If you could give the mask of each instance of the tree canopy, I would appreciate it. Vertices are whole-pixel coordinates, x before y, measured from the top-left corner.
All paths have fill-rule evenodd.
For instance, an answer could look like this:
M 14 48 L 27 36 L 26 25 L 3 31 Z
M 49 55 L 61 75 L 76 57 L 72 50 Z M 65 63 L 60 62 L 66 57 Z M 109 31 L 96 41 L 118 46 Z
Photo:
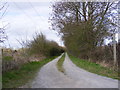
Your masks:
M 71 2 L 64 2 L 60 1 L 62 2 L 56 2 L 56 3 L 52 5 L 52 18 L 51 18 L 53 30 L 55 30 L 59 32 L 62 36 L 62 38 L 66 47 L 69 52 L 73 53 L 78 56 L 80 52 L 81 53 L 85 53 L 85 55 L 87 55 L 87 53 L 95 48 L 95 47 L 103 45 L 105 38 L 106 38 L 110 37 L 112 32 L 109 30 L 111 30 L 110 28 L 111 24 L 113 27 L 113 22 L 111 22 L 110 18 L 114 16 L 112 12 L 113 8 L 113 6 L 115 7 L 114 3 L 108 2 Z M 86 57 L 88 56 L 84 56 Z

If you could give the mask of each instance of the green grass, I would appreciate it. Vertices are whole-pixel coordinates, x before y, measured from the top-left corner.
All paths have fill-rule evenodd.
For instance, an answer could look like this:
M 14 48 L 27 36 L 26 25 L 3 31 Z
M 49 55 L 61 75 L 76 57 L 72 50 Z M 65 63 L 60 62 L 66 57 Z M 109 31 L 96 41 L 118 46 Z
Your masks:
M 13 60 L 13 57 L 11 56 L 5 56 L 1 59 L 5 60 L 9 60 L 7 61 L 12 60 Z
M 106 76 L 111 78 L 120 80 L 120 77 L 118 76 L 118 72 L 106 67 L 104 67 L 99 64 L 94 63 L 92 62 L 88 62 L 90 61 L 80 59 L 73 56 L 69 55 L 71 60 L 73 60 L 71 61 L 79 67 L 84 69 L 88 71 L 102 76 Z
M 58 60 L 57 65 L 57 67 L 59 71 L 64 73 L 64 69 L 63 66 L 62 66 L 65 58 L 65 54 Z
M 2 80 L 3 88 L 16 88 L 26 84 L 28 81 L 33 79 L 40 68 L 41 67 L 45 64 L 54 59 L 56 57 L 52 57 L 52 58 L 47 59 L 37 62 L 32 62 L 22 65 L 20 69 L 16 70 L 11 70 L 13 71 L 6 72 L 2 74 Z
M 0 83 L 2 83 L 2 75 L 0 73 Z

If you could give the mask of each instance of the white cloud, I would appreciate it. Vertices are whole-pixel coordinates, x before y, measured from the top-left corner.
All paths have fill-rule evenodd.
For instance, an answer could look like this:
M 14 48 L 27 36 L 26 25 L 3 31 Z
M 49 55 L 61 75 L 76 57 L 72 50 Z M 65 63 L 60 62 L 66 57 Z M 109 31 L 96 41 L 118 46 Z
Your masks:
M 31 3 L 33 7 L 29 6 L 31 5 L 27 3 L 29 2 L 26 3 L 17 3 L 14 5 L 13 5 L 14 3 L 9 3 L 10 8 L 9 6 L 8 12 L 4 18 L 3 17 L 2 21 L 6 21 L 10 23 L 10 28 L 7 29 L 6 32 L 8 34 L 8 38 L 9 42 L 11 45 L 11 47 L 16 48 L 20 47 L 20 45 L 16 39 L 21 39 L 21 38 L 25 40 L 26 40 L 26 35 L 31 41 L 33 36 L 36 31 L 41 32 L 46 35 L 46 38 L 50 40 L 53 40 L 59 43 L 60 44 L 61 44 L 60 37 L 61 36 L 57 36 L 56 32 L 49 29 L 50 25 L 48 22 L 49 15 L 51 15 L 48 13 L 51 13 L 51 9 L 48 7 L 50 7 L 50 3 L 44 3 L 42 6 L 42 3 Z M 6 45 L 8 45 L 8 43 L 6 40 Z M 17 5 L 16 7 L 14 6 Z

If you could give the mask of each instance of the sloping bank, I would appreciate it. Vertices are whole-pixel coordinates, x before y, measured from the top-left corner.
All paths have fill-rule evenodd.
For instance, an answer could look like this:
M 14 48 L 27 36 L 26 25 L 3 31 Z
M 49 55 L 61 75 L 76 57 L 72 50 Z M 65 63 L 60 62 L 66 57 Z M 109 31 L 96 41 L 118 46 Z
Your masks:
M 21 66 L 18 70 L 12 70 L 8 72 L 6 72 L 2 74 L 2 87 L 5 88 L 16 88 L 21 86 L 27 83 L 27 82 L 35 77 L 36 73 L 42 66 L 51 61 L 55 58 L 56 58 L 56 56 L 48 59 L 47 59 L 37 62 L 30 62 Z
M 73 56 L 69 54 L 69 56 L 72 62 L 78 66 L 79 67 L 84 69 L 88 71 L 99 75 L 104 76 L 111 78 L 120 80 L 120 77 L 118 75 L 118 71 L 116 71 L 112 69 L 105 67 L 104 67 L 99 64 L 94 63 L 87 60 L 80 59 Z

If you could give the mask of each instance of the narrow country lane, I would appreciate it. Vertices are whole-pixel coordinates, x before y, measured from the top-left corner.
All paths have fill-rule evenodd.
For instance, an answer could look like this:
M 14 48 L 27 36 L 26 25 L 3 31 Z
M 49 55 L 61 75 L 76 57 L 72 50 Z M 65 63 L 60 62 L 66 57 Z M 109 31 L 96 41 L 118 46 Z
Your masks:
M 73 80 L 67 76 L 60 72 L 58 70 L 56 65 L 58 60 L 59 60 L 62 55 L 60 56 L 47 64 L 42 67 L 38 73 L 37 77 L 31 82 L 26 84 L 26 85 L 21 88 L 78 88 L 80 87 L 76 85 L 78 84 L 74 81 L 76 80 Z
M 66 55 L 65 60 L 63 64 L 63 66 L 65 70 L 65 74 L 58 71 L 57 66 L 56 67 L 57 62 L 60 58 L 62 55 L 45 65 L 41 68 L 36 77 L 33 81 L 29 83 L 22 87 L 27 88 L 27 87 L 32 88 L 118 88 L 118 82 L 119 81 L 115 80 L 101 76 L 91 73 L 79 68 L 75 65 L 72 62 L 69 58 L 67 54 Z

